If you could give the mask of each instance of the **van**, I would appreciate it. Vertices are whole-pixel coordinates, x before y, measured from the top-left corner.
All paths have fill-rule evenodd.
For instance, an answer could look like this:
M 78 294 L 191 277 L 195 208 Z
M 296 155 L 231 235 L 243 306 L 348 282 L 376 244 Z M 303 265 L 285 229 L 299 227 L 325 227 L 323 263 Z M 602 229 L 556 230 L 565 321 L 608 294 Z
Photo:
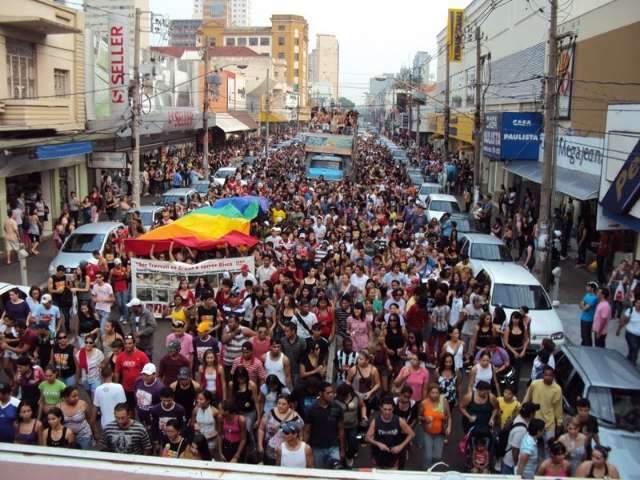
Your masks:
M 161 205 L 170 205 L 178 203 L 179 200 L 181 200 L 185 206 L 189 204 L 194 196 L 198 193 L 194 188 L 173 188 L 168 190 L 163 194 L 159 203 Z

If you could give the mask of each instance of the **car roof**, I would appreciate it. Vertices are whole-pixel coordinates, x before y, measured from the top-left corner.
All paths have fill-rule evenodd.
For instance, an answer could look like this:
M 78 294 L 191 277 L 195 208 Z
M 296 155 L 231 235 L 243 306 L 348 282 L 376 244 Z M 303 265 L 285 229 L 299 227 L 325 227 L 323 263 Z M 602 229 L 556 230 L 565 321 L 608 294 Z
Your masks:
M 616 350 L 581 346 L 565 345 L 560 347 L 584 380 L 593 386 L 599 387 L 640 390 L 640 372 L 620 353 Z
M 154 205 L 144 205 L 137 208 L 137 211 L 141 213 L 150 212 L 154 212 L 160 210 L 161 210 L 165 207 L 162 206 Z
M 425 187 L 435 187 L 439 188 L 441 187 L 440 184 L 431 182 L 423 182 L 420 186 L 420 188 Z
M 473 243 L 489 244 L 496 245 L 503 245 L 505 244 L 503 240 L 489 234 L 477 233 L 467 233 L 462 237 L 467 239 Z
M 429 194 L 428 198 L 432 200 L 441 201 L 446 201 L 453 202 L 457 203 L 457 200 L 455 196 L 447 194 L 435 193 L 431 193 L 433 194 Z
M 224 167 L 218 168 L 216 172 L 221 171 L 228 171 L 237 170 L 237 167 L 232 166 L 228 166 Z
M 97 222 L 95 223 L 91 223 L 85 224 L 75 229 L 71 234 L 106 234 L 119 227 L 124 225 L 119 222 Z
M 195 181 L 194 181 L 190 184 L 192 185 L 207 184 L 211 183 L 208 180 L 204 179 L 200 179 Z
M 195 192 L 195 190 L 191 188 L 173 188 L 164 192 L 163 196 L 177 196 L 186 195 Z
M 539 281 L 525 268 L 517 263 L 509 262 L 483 262 L 482 269 L 488 273 L 494 284 L 529 285 L 540 285 Z

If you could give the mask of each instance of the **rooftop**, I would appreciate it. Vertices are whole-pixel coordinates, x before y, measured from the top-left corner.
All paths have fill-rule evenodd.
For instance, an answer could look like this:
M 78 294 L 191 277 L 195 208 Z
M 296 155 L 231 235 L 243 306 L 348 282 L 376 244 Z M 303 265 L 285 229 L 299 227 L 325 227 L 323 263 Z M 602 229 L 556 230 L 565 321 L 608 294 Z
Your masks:
M 224 57 L 256 57 L 261 55 L 247 47 L 209 47 L 209 58 Z M 165 46 L 163 47 L 151 47 L 152 52 L 157 52 L 163 55 L 181 58 L 185 52 L 196 52 L 200 50 L 195 47 L 173 47 Z

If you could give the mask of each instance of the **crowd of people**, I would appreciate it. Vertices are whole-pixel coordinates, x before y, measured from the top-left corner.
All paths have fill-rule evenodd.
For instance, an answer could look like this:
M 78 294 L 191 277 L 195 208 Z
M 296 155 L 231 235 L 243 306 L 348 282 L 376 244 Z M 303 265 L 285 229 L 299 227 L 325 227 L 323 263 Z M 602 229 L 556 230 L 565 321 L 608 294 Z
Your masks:
M 26 300 L 14 291 L 2 317 L 0 348 L 7 382 L 0 385 L 0 441 L 169 457 L 301 467 L 348 468 L 361 464 L 362 444 L 370 447 L 370 466 L 389 469 L 430 468 L 443 461 L 446 445 L 455 445 L 468 470 L 482 474 L 498 470 L 505 474 L 620 478 L 615 466 L 607 461 L 608 449 L 599 442 L 598 424 L 586 399 L 579 400 L 577 416 L 564 417 L 561 388 L 555 381 L 554 343 L 546 338 L 529 373 L 522 372 L 529 347 L 530 314 L 525 305 L 508 318 L 500 307 L 491 312 L 489 287 L 477 281 L 468 258 L 458 252 L 457 234 L 436 220 L 428 222 L 402 164 L 397 164 L 384 145 L 371 138 L 359 141 L 352 176 L 340 182 L 305 179 L 304 148 L 298 143 L 262 155 L 257 140 L 234 153 L 256 151 L 257 159 L 241 192 L 233 181 L 211 191 L 204 202 L 245 192 L 266 197 L 272 203 L 268 218 L 253 223 L 252 232 L 262 240 L 252 252 L 257 268 L 224 279 L 215 292 L 204 279 L 180 283 L 172 304 L 157 321 L 138 298 L 130 298 L 129 254 L 120 245 L 79 268 L 72 282 L 62 268 L 50 278 L 47 293 L 34 286 Z M 424 146 L 412 160 L 427 172 L 446 172 L 451 162 L 459 173 L 470 171 L 463 161 L 443 162 L 435 150 Z M 153 351 L 159 322 L 170 322 L 172 331 L 162 342 L 167 350 Z M 175 158 L 176 171 L 199 167 L 195 157 Z M 179 251 L 166 259 L 199 260 L 199 252 Z M 516 229 L 527 232 L 525 215 L 513 207 Z M 137 236 L 136 216 L 130 215 L 128 236 Z M 221 164 L 235 154 L 230 150 L 213 158 Z M 508 226 L 498 230 L 495 222 L 492 233 L 505 238 Z M 636 329 L 640 313 L 626 311 Z M 522 374 L 531 377 L 526 390 L 519 387 Z M 461 192 L 469 187 L 456 179 L 451 186 Z M 148 164 L 150 169 L 168 172 L 170 167 Z M 183 212 L 167 209 L 167 221 Z

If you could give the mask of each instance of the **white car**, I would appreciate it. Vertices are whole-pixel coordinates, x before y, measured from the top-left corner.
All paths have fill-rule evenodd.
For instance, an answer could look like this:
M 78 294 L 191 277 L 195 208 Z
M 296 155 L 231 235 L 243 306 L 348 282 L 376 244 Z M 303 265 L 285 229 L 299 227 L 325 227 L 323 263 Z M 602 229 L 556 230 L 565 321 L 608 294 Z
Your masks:
M 460 208 L 455 196 L 447 194 L 441 194 L 429 194 L 425 201 L 425 205 L 427 221 L 431 221 L 434 217 L 439 221 L 444 214 L 445 213 L 453 214 L 454 213 L 460 213 Z
M 228 167 L 222 167 L 217 170 L 214 175 L 213 181 L 215 185 L 224 186 L 228 178 L 232 178 L 236 176 L 238 172 L 238 167 L 226 166 Z M 244 186 L 248 181 L 241 179 L 240 184 Z
M 515 263 L 501 262 L 485 262 L 480 272 L 475 272 L 477 281 L 490 287 L 490 305 L 491 313 L 498 305 L 504 309 L 507 323 L 513 312 L 524 306 L 528 307 L 531 320 L 529 350 L 538 350 L 544 338 L 550 338 L 558 345 L 565 344 L 565 336 L 562 323 L 551 303 L 547 293 L 534 276 L 525 268 Z
M 479 233 L 467 233 L 460 239 L 461 243 L 460 254 L 465 254 L 469 257 L 472 268 L 475 273 L 479 272 L 483 267 L 485 262 L 513 262 L 513 258 L 510 251 L 503 240 L 492 235 Z
M 161 200 L 157 204 L 162 206 L 175 204 L 181 200 L 186 207 L 191 201 L 197 193 L 196 189 L 190 188 L 172 188 L 163 193 Z
M 429 194 L 436 193 L 440 193 L 442 189 L 439 183 L 435 183 L 424 182 L 420 186 L 418 193 L 418 197 L 421 202 L 425 203 L 427 198 Z

